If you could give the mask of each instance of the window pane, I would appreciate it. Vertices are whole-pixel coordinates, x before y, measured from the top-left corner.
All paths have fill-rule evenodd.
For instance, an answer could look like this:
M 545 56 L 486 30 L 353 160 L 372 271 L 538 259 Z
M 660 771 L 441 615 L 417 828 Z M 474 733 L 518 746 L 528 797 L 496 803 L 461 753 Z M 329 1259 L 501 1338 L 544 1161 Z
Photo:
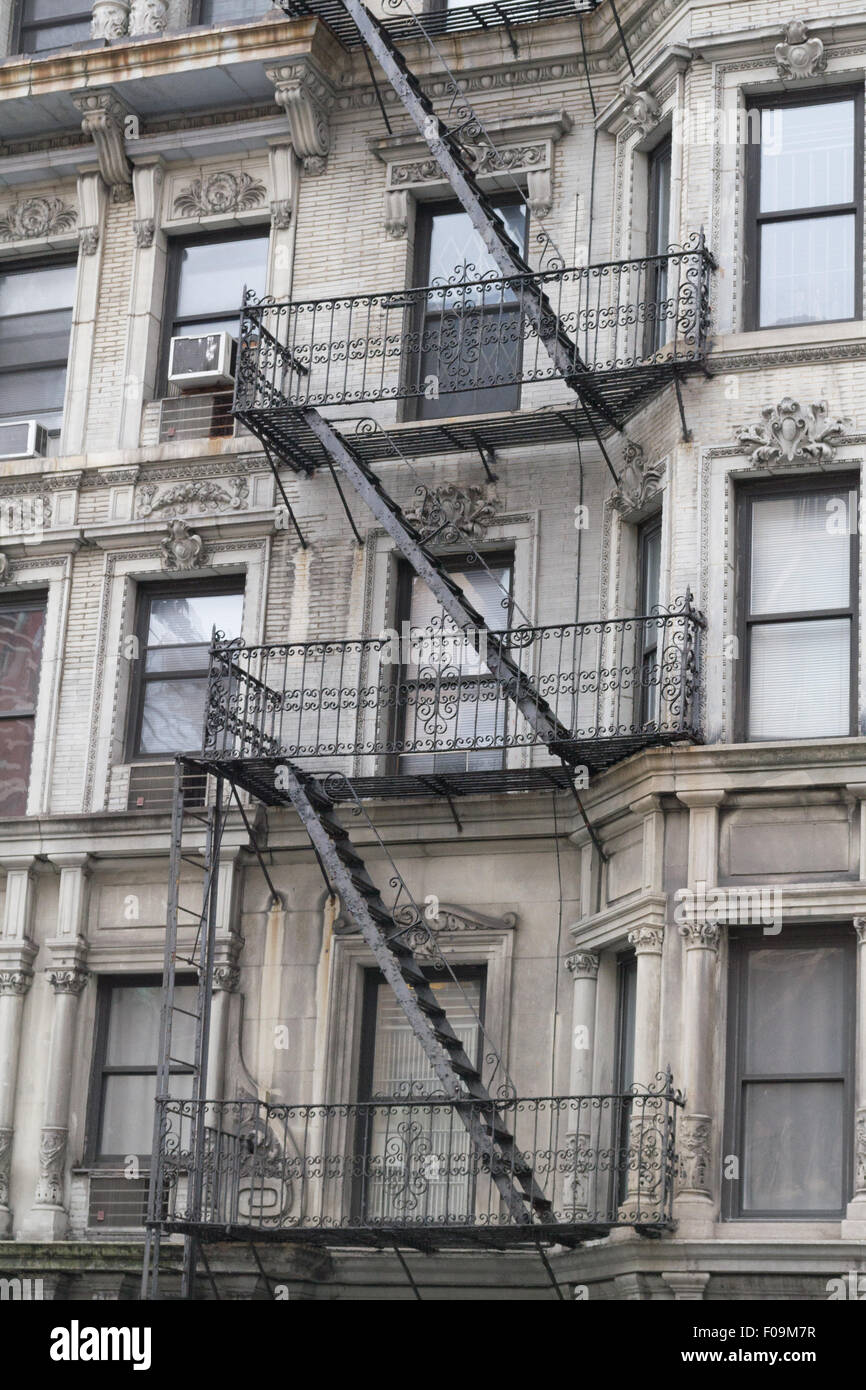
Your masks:
M 26 809 L 34 723 L 32 718 L 0 719 L 0 816 L 17 816 L 26 814 Z
M 21 28 L 20 53 L 40 53 L 63 47 L 89 42 L 91 38 L 91 17 L 88 16 L 76 22 L 37 28 Z
M 146 657 L 145 671 L 149 674 L 200 670 L 206 673 L 209 666 L 209 645 L 177 645 L 149 650 Z
M 801 612 L 848 607 L 850 599 L 851 544 L 848 525 L 850 500 L 847 490 L 836 495 L 823 494 L 761 499 L 752 502 L 752 543 L 750 608 L 753 615 L 787 612 Z
M 5 373 L 0 373 L 0 416 L 12 419 L 34 418 L 50 429 L 59 425 L 61 419 L 66 377 L 66 367 L 55 367 Z
M 156 985 L 115 986 L 111 992 L 108 1035 L 105 1062 L 106 1066 L 157 1066 L 158 1057 L 161 987 Z M 173 1055 L 181 1061 L 194 1062 L 194 1020 L 182 1012 L 174 1015 L 172 1049 Z M 197 991 L 195 985 L 179 985 L 175 985 L 175 1005 L 192 1013 L 196 1007 Z
M 239 312 L 245 286 L 259 295 L 264 294 L 268 244 L 267 235 L 231 241 L 194 243 L 182 249 L 176 318 L 200 316 L 204 321 L 222 313 Z
M 191 752 L 200 750 L 202 746 L 207 680 L 203 678 L 148 681 L 146 685 L 138 752 L 143 754 Z
M 206 594 L 156 597 L 151 600 L 148 636 L 148 646 L 199 644 L 210 645 L 214 626 L 230 639 L 240 634 L 243 604 L 243 593 L 223 595 Z
M 0 368 L 17 368 L 29 363 L 38 364 L 55 362 L 65 364 L 68 354 L 71 319 L 71 310 L 56 310 L 27 316 L 12 316 L 0 321 Z
M 0 317 L 19 314 L 32 314 L 44 311 L 65 308 L 71 310 L 74 299 L 76 268 L 75 264 L 60 266 L 52 266 L 31 270 L 9 271 L 0 274 Z
M 851 726 L 850 703 L 850 621 L 837 620 L 756 625 L 751 632 L 749 711 L 749 738 L 754 739 L 794 739 L 849 735 Z
M 413 1094 L 419 1088 L 429 1094 L 441 1093 L 441 1088 L 389 984 L 381 982 L 378 991 L 375 1025 L 375 1048 L 371 1095 L 375 1098 Z M 449 980 L 432 980 L 430 986 L 470 1059 L 477 1057 L 478 1043 L 478 1028 L 477 1015 L 480 1008 L 481 984 L 478 977 L 456 983 Z
M 650 177 L 651 195 L 653 200 L 650 212 L 651 243 L 648 249 L 650 255 L 664 254 L 668 248 L 669 242 L 671 167 L 672 149 L 670 142 L 665 141 L 664 146 L 651 156 Z
M 428 273 L 428 284 L 440 279 L 469 279 L 489 275 L 499 276 L 500 272 L 464 210 L 436 214 L 432 220 Z M 502 206 L 495 210 L 518 249 L 523 253 L 526 231 L 526 209 L 524 203 Z
M 144 1075 L 109 1076 L 105 1080 L 104 1100 L 99 1151 L 102 1155 L 149 1155 L 152 1147 L 156 1074 L 152 1072 Z M 171 1079 L 171 1095 L 180 1099 L 188 1099 L 192 1093 L 192 1075 L 179 1073 Z
M 845 1042 L 846 952 L 839 946 L 822 948 L 750 950 L 746 957 L 745 1072 L 757 1075 L 842 1072 L 845 1065 Z
M 222 24 L 254 18 L 263 14 L 270 8 L 271 0 L 201 0 L 198 22 L 202 24 Z
M 761 252 L 760 326 L 776 326 L 852 318 L 855 311 L 854 265 L 855 261 L 855 217 L 853 213 L 813 219 L 807 218 L 768 224 L 761 227 Z
M 845 1136 L 844 1090 L 841 1082 L 777 1082 L 766 1084 L 750 1084 L 745 1087 L 744 1110 L 743 1213 L 759 1211 L 787 1212 L 834 1211 L 843 1207 L 843 1144 Z
M 458 633 L 458 627 L 443 611 L 424 581 L 413 576 L 409 621 L 412 632 L 444 634 L 440 642 L 434 638 L 422 643 L 417 655 L 421 658 L 421 666 L 428 674 L 437 669 L 458 667 L 465 674 L 474 674 L 488 668 L 482 666 L 471 643 L 454 635 Z M 491 630 L 502 630 L 508 626 L 508 608 L 511 578 L 511 566 L 490 566 L 490 573 L 483 569 L 449 570 L 450 575 Z M 410 677 L 417 676 L 419 667 L 417 659 L 406 668 Z
M 32 711 L 36 705 L 44 626 L 44 609 L 26 609 L 18 610 L 0 607 L 0 713 Z
M 849 99 L 837 102 L 808 104 L 803 106 L 776 108 L 762 112 L 761 149 L 761 212 L 768 212 L 805 207 L 827 206 L 852 201 L 854 184 L 854 101 Z

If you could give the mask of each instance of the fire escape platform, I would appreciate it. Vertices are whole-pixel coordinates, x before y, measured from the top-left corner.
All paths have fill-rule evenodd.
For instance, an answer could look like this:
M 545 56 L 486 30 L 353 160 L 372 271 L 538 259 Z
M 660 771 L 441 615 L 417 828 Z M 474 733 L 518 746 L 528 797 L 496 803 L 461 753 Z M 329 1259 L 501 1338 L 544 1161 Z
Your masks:
M 448 35 L 460 35 L 492 28 L 510 28 L 521 25 L 592 13 L 601 0 L 483 0 L 479 3 L 424 12 L 421 18 L 426 32 L 432 39 Z M 351 17 L 339 0 L 280 0 L 280 6 L 291 19 L 314 15 L 326 24 L 346 49 L 358 48 L 362 43 L 361 35 Z M 394 41 L 419 38 L 419 27 L 415 20 L 386 0 L 385 12 L 380 18 L 383 26 Z
M 415 1227 L 411 1222 L 369 1226 L 278 1228 L 244 1223 L 212 1227 L 195 1222 L 167 1221 L 161 1226 L 164 1232 L 195 1236 L 199 1241 L 209 1243 L 240 1243 L 299 1244 L 321 1248 L 344 1249 L 349 1248 L 393 1250 L 395 1245 L 423 1253 L 433 1253 L 443 1250 L 535 1250 L 538 1246 L 575 1248 L 587 1241 L 606 1238 L 619 1223 L 602 1224 L 587 1222 L 517 1226 L 437 1226 L 433 1224 Z M 652 1222 L 645 1227 L 632 1227 L 649 1237 L 673 1228 L 673 1223 Z

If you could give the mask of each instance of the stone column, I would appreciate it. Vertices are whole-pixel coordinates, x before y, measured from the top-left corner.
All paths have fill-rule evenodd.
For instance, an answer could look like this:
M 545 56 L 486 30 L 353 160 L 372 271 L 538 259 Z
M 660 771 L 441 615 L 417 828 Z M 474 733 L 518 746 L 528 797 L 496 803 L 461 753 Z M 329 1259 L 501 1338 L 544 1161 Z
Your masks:
M 682 1077 L 677 1082 L 685 1090 L 686 1110 L 679 1116 L 677 1146 L 681 1159 L 676 1212 L 679 1234 L 691 1238 L 705 1238 L 711 1235 L 716 1216 L 713 1156 L 718 1141 L 713 1112 L 713 1082 L 714 1042 L 717 1031 L 717 971 L 720 930 L 718 924 L 707 920 L 703 895 L 707 887 L 714 887 L 717 881 L 719 807 L 726 794 L 721 790 L 678 792 L 679 799 L 690 808 L 688 886 L 692 892 L 681 906 L 679 931 L 685 942 L 681 1044 Z
M 240 977 L 240 969 L 232 963 L 215 963 L 213 982 L 213 991 L 207 1075 L 206 1098 L 216 1100 L 223 1100 L 225 1091 L 225 1075 L 229 1012 L 231 1004 L 231 995 L 237 991 Z
M 629 933 L 628 941 L 635 951 L 637 962 L 635 1003 L 634 1080 L 641 1085 L 652 1086 L 659 1069 L 659 1047 L 661 984 L 661 965 L 664 934 L 660 927 L 644 926 Z
M 299 181 L 298 174 L 299 161 L 292 144 L 285 140 L 274 140 L 269 143 L 269 156 L 271 191 L 271 220 L 269 292 L 277 298 L 290 296 L 292 289 Z
M 866 917 L 854 918 L 854 926 L 857 936 L 856 1025 L 855 1082 L 854 1192 L 841 1228 L 842 1237 L 862 1241 L 866 1240 Z
M 23 1004 L 33 978 L 32 964 L 38 949 L 29 938 L 33 907 L 33 860 L 28 858 L 2 860 L 2 866 L 6 871 L 6 902 L 0 937 L 0 1237 L 7 1237 L 11 1233 L 12 1216 L 10 1197 L 11 1168 Z
M 92 356 L 100 294 L 107 198 L 107 188 L 97 167 L 82 169 L 78 177 L 79 233 L 79 254 L 75 297 L 70 334 L 68 378 L 65 395 L 62 435 L 62 452 L 69 454 L 82 454 L 85 449 L 86 426 L 92 379 Z
M 595 1045 L 597 983 L 599 957 L 590 951 L 575 950 L 565 957 L 565 963 L 573 981 L 572 1033 L 569 1074 L 569 1097 L 592 1096 Z M 586 1215 L 595 1208 L 595 1166 L 592 1149 L 598 1145 L 598 1115 L 590 1105 L 582 1105 L 568 1111 L 557 1137 L 556 1148 L 574 1148 L 574 1169 L 570 1185 L 565 1187 L 561 1198 L 564 1209 L 576 1215 Z

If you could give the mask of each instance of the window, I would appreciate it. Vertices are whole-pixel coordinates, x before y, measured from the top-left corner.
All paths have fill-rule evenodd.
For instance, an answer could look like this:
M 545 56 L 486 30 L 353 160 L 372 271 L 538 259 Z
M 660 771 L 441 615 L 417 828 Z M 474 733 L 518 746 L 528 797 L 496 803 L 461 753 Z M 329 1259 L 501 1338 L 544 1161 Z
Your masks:
M 89 42 L 91 38 L 91 9 L 79 0 L 23 0 L 20 12 L 17 51 L 22 54 L 36 54 L 68 46 Z
M 28 789 L 45 620 L 45 596 L 0 600 L 0 816 L 17 816 L 26 814 Z
M 492 278 L 491 291 L 432 289 L 419 307 L 417 328 L 420 350 L 411 356 L 412 390 L 418 397 L 410 403 L 420 419 L 514 409 L 519 405 L 519 384 L 513 380 L 520 372 L 521 352 L 520 314 L 514 294 L 501 287 L 498 270 L 466 213 L 455 203 L 420 206 L 416 234 L 416 285 L 421 287 Z M 519 252 L 524 255 L 527 236 L 527 208 L 522 201 L 501 201 L 495 209 Z M 425 382 L 432 377 L 438 381 L 439 398 L 425 396 Z M 486 384 L 501 379 L 510 385 Z
M 377 969 L 366 971 L 362 1026 L 359 1095 L 360 1101 L 405 1099 L 417 1102 L 410 1108 L 374 1106 L 359 1120 L 360 1132 L 356 1137 L 356 1152 L 364 1156 L 363 1173 L 355 1192 L 355 1208 L 369 1219 L 405 1215 L 405 1190 L 411 1181 L 413 1196 L 412 1222 L 441 1220 L 445 1215 L 470 1214 L 474 1192 L 470 1141 L 462 1121 L 451 1104 L 433 1105 L 431 1098 L 442 1097 L 442 1090 L 392 990 Z M 485 967 L 458 967 L 454 979 L 436 971 L 427 971 L 429 982 L 467 1056 L 478 1065 L 482 1044 L 479 1020 L 483 1020 Z M 417 1171 L 419 1155 L 424 1155 L 421 1171 Z
M 202 25 L 216 25 L 247 21 L 262 17 L 273 7 L 270 0 L 200 0 L 198 23 Z
M 76 274 L 75 261 L 62 261 L 46 265 L 24 264 L 0 271 L 0 419 L 36 418 L 51 431 L 59 431 L 61 425 Z
M 177 336 L 194 336 L 226 331 L 236 335 L 245 287 L 260 296 L 265 290 L 269 237 L 259 229 L 246 234 L 221 234 L 203 238 L 176 240 L 171 243 L 167 287 L 162 377 L 167 387 L 168 356 L 171 338 Z
M 757 933 L 731 937 L 728 1136 L 725 1151 L 740 1156 L 740 1181 L 725 1184 L 728 1217 L 832 1217 L 844 1213 L 850 1184 L 855 959 L 853 933 L 828 929 L 811 934 L 786 926 L 783 939 L 771 940 Z
M 661 517 L 657 516 L 640 527 L 638 535 L 638 557 L 639 575 L 638 616 L 650 616 L 659 604 L 660 567 L 661 563 Z M 662 628 L 643 623 L 639 629 L 641 706 L 639 722 L 642 726 L 658 721 L 660 675 L 658 650 Z
M 780 99 L 760 108 L 760 139 L 748 145 L 750 216 L 746 251 L 748 274 L 746 328 L 759 328 L 861 317 L 862 211 L 862 95 L 829 93 L 809 101 Z
M 672 142 L 668 137 L 650 153 L 648 173 L 649 213 L 647 237 L 647 256 L 652 257 L 667 256 L 670 242 L 670 207 Z M 650 355 L 660 349 L 669 337 L 668 325 L 676 309 L 667 306 L 668 278 L 668 264 L 666 260 L 649 262 L 646 302 L 653 308 L 647 320 L 645 355 Z
M 857 504 L 856 481 L 850 477 L 816 485 L 757 485 L 741 492 L 739 522 L 740 550 L 741 659 L 740 737 L 752 740 L 815 738 L 850 735 L 856 731 L 856 627 L 855 614 L 857 574 L 856 530 Z
M 400 773 L 457 772 L 502 768 L 505 756 L 504 743 L 513 708 L 471 644 L 458 635 L 458 627 L 443 612 L 424 581 L 404 566 L 401 570 L 398 626 L 402 632 L 404 619 L 415 638 L 410 661 L 399 670 L 399 702 L 403 715 L 402 740 L 428 751 L 403 754 L 398 761 Z M 446 569 L 491 630 L 501 630 L 509 626 L 513 560 L 510 555 L 485 556 L 484 566 L 445 560 Z
M 229 638 L 240 635 L 243 605 L 242 580 L 202 582 L 153 586 L 141 589 L 137 630 L 140 656 L 137 686 L 132 699 L 129 759 L 164 757 L 202 749 L 209 652 L 214 628 Z
M 637 975 L 637 956 L 632 950 L 617 956 L 617 1006 L 614 1093 L 624 1095 L 630 1091 L 635 1079 L 634 1065 Z M 618 1186 L 617 1203 L 625 1200 L 629 1174 L 628 1165 L 632 1103 L 626 1101 L 618 1104 L 618 1112 L 615 1118 L 616 1149 L 620 1159 L 615 1166 Z

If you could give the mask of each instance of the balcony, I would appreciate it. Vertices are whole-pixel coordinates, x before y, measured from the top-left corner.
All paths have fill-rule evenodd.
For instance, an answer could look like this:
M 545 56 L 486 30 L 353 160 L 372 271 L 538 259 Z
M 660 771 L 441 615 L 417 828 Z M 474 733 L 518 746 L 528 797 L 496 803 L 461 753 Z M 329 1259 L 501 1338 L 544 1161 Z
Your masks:
M 314 771 L 343 774 L 333 780 L 336 795 L 351 795 L 345 780 L 362 796 L 422 796 L 570 785 L 568 774 L 512 698 L 516 687 L 527 688 L 538 709 L 546 705 L 565 732 L 563 742 L 574 754 L 573 762 L 595 773 L 645 747 L 700 740 L 699 646 L 703 620 L 687 596 L 668 609 L 645 616 L 577 624 L 517 627 L 468 637 L 448 624 L 366 638 L 252 646 L 217 640 L 211 650 L 203 764 L 218 765 L 269 805 L 286 799 L 274 787 L 274 765 L 286 759 Z M 494 677 L 485 663 L 485 641 L 495 645 L 512 660 L 512 677 Z
M 508 31 L 515 26 L 592 12 L 601 0 L 484 0 L 478 4 L 461 5 L 449 8 L 443 3 L 440 8 L 429 8 L 421 14 L 422 5 L 413 5 L 411 9 L 417 10 L 427 33 L 433 38 L 451 34 L 458 35 L 491 28 L 503 27 Z M 291 19 L 314 15 L 323 20 L 346 49 L 360 45 L 361 39 L 355 24 L 339 0 L 280 0 L 280 6 Z M 418 25 L 401 0 L 384 0 L 380 4 L 370 7 L 378 13 L 391 37 L 397 42 L 419 38 Z
M 404 1244 L 422 1249 L 552 1243 L 573 1245 L 627 1225 L 651 1235 L 670 1228 L 676 1157 L 676 1112 L 683 1102 L 667 1073 L 652 1090 L 635 1086 L 628 1093 L 575 1097 L 509 1098 L 487 1101 L 443 1099 L 431 1094 L 344 1104 L 270 1105 L 254 1100 L 216 1101 L 159 1098 L 160 1136 L 155 1188 L 164 1195 L 157 1217 L 162 1230 L 230 1240 L 268 1239 L 340 1246 Z M 503 1201 L 493 1173 L 515 1179 L 504 1158 L 480 1153 L 468 1138 L 467 1126 L 480 1121 L 509 1129 L 519 1146 L 510 1163 L 526 1162 L 553 1209 L 543 1222 L 525 1220 Z
M 666 255 L 567 269 L 559 266 L 520 276 L 474 276 L 468 266 L 465 277 L 418 288 L 298 301 L 250 300 L 242 310 L 234 409 L 237 417 L 289 465 L 308 470 L 325 461 L 322 448 L 298 412 L 312 406 L 349 425 L 352 446 L 366 462 L 394 456 L 387 429 L 404 453 L 416 455 L 477 449 L 480 439 L 489 447 L 592 435 L 618 427 L 670 381 L 705 368 L 709 322 L 710 278 L 714 263 L 700 236 Z M 557 368 L 543 344 L 555 337 L 566 350 Z M 580 393 L 587 410 L 576 409 L 575 389 Z

